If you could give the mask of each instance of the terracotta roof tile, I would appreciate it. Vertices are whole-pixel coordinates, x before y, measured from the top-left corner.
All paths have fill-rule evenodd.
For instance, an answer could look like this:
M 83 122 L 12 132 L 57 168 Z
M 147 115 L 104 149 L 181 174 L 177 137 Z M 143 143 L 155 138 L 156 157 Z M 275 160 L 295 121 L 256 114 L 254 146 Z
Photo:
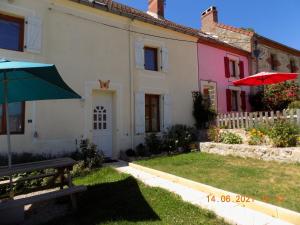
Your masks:
M 231 31 L 240 33 L 245 35 L 252 36 L 254 35 L 254 32 L 245 30 L 240 28 L 238 28 L 231 26 L 219 23 L 217 23 L 217 26 L 221 28 L 226 29 Z
M 87 5 L 104 10 L 108 11 L 112 13 L 132 18 L 148 23 L 162 27 L 192 36 L 193 36 L 199 39 L 205 40 L 212 43 L 215 43 L 216 45 L 225 46 L 248 54 L 247 52 L 237 47 L 217 39 L 197 29 L 178 24 L 164 18 L 163 19 L 154 17 L 145 12 L 111 0 L 98 0 L 93 3 L 90 3 L 86 0 L 70 0 L 72 1 Z

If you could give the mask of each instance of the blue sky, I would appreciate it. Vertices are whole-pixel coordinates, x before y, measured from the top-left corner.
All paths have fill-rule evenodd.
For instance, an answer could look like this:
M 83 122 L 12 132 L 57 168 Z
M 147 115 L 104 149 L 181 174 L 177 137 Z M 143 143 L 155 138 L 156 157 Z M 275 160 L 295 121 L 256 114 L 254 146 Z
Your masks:
M 264 36 L 292 47 L 300 50 L 300 0 L 238 0 L 167 0 L 166 11 L 166 18 L 175 22 L 195 28 L 200 28 L 200 17 L 201 13 L 210 6 L 213 5 L 217 7 L 219 16 L 219 22 L 237 27 L 249 27 L 254 28 L 256 32 Z M 148 0 L 116 0 L 116 1 L 147 12 L 147 6 Z

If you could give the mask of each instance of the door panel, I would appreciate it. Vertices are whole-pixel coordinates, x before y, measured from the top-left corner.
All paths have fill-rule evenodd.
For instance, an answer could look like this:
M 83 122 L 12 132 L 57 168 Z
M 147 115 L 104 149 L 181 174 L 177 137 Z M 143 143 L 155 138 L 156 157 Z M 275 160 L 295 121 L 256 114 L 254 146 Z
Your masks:
M 93 121 L 93 142 L 97 145 L 97 149 L 102 151 L 106 157 L 112 157 L 112 102 L 112 95 L 110 94 L 105 94 L 97 96 L 94 97 L 93 106 L 93 113 L 92 117 Z

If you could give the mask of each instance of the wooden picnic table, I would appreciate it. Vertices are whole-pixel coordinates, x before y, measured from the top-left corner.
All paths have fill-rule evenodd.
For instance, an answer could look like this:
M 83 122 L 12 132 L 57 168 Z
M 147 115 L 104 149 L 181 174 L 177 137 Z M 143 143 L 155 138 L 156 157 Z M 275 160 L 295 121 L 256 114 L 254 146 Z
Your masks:
M 5 215 L 10 224 L 10 219 L 17 219 L 15 216 L 10 216 L 11 209 L 14 208 L 24 207 L 26 205 L 31 204 L 42 201 L 53 199 L 67 195 L 71 196 L 71 202 L 74 209 L 76 209 L 76 200 L 74 194 L 86 190 L 86 186 L 74 186 L 72 182 L 71 171 L 76 161 L 70 158 L 59 158 L 55 159 L 42 161 L 29 163 L 11 165 L 13 166 L 11 168 L 5 167 L 0 167 L 0 178 L 6 177 L 6 180 L 0 181 L 0 185 L 9 185 L 16 184 L 32 180 L 41 179 L 48 177 L 52 177 L 52 182 L 49 187 L 49 185 L 38 187 L 37 191 L 44 191 L 49 189 L 49 192 L 45 192 L 27 197 L 21 198 L 18 196 L 12 198 L 15 194 L 11 188 L 10 190 L 10 198 L 3 200 L 0 199 L 0 217 Z M 32 172 L 38 172 L 37 175 L 32 175 L 19 177 L 12 179 L 11 183 L 9 177 Z M 19 220 L 24 219 L 24 209 L 21 214 L 19 209 Z M 60 187 L 59 191 L 58 189 L 52 189 L 55 187 Z M 51 172 L 45 172 L 45 170 L 49 170 Z M 14 215 L 17 213 L 14 211 Z
M 71 169 L 76 162 L 76 161 L 70 158 L 60 158 L 56 159 L 42 161 L 20 164 L 16 164 L 14 166 L 13 164 L 11 168 L 5 167 L 0 167 L 0 177 L 9 176 L 10 176 L 21 173 L 31 172 L 39 170 L 52 169 L 50 168 L 57 169 L 64 169 L 66 168 Z

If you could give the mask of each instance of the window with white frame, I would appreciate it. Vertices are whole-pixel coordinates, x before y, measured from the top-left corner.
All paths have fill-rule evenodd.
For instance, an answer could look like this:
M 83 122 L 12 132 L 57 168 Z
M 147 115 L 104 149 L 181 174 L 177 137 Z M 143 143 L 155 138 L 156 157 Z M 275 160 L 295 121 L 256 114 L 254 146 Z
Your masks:
M 136 68 L 151 71 L 155 71 L 167 73 L 169 66 L 168 60 L 169 62 L 169 55 L 168 50 L 166 47 L 162 46 L 162 44 L 151 41 L 149 41 L 137 40 L 135 44 L 135 54 Z

